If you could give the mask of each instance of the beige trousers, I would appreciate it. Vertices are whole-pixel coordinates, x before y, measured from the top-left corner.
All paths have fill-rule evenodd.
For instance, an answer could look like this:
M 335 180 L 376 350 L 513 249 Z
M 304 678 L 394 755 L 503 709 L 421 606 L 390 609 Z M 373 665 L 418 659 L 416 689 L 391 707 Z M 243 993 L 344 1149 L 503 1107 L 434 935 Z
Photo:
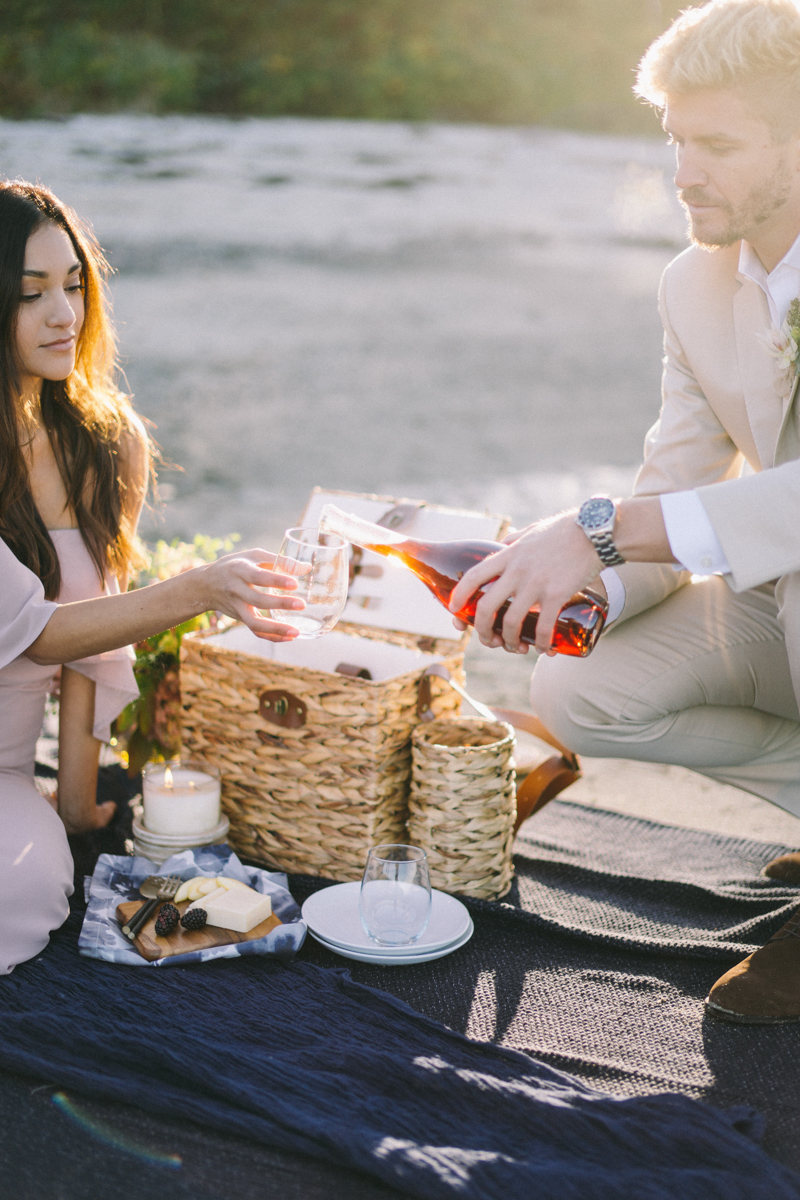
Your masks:
M 773 590 L 771 584 L 735 595 L 721 578 L 716 577 L 680 588 L 660 604 L 608 629 L 589 658 L 540 657 L 531 682 L 532 706 L 546 726 L 571 749 L 589 756 L 623 758 L 679 765 L 761 796 L 800 818 L 800 719 Z

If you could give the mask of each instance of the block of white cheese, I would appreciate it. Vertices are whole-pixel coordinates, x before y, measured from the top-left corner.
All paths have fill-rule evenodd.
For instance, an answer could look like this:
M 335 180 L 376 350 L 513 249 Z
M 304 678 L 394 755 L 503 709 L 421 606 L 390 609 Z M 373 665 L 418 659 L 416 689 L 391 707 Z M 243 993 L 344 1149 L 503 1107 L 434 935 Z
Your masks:
M 201 908 L 207 911 L 207 902 L 215 897 L 225 894 L 226 889 L 220 886 L 203 895 L 196 899 L 189 905 L 189 909 Z
M 219 888 L 196 901 L 189 907 L 205 909 L 208 925 L 219 927 L 242 933 L 249 932 L 272 914 L 271 898 L 246 887 L 238 887 L 230 889 Z

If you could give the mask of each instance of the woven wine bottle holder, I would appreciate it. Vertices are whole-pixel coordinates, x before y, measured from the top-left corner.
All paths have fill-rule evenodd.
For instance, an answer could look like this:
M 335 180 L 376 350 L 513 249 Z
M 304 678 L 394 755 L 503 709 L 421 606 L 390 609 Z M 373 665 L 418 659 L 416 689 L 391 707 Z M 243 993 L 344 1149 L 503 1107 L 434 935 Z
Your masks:
M 503 722 L 465 717 L 457 719 L 439 719 L 417 726 L 412 736 L 412 777 L 409 801 L 408 842 L 427 851 L 432 885 L 446 892 L 458 892 L 475 898 L 496 899 L 509 891 L 513 876 L 512 847 L 516 814 L 514 747 L 515 737 L 511 726 Z

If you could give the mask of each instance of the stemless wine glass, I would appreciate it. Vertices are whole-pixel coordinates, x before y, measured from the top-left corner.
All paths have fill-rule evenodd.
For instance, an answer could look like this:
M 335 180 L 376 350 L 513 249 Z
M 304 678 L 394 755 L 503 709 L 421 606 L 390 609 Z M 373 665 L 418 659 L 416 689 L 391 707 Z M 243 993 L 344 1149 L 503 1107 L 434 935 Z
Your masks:
M 316 638 L 330 631 L 336 624 L 346 604 L 349 579 L 348 544 L 338 535 L 320 533 L 317 528 L 296 528 L 287 530 L 273 569 L 298 579 L 297 589 L 290 592 L 275 588 L 264 589 L 270 594 L 298 597 L 305 601 L 306 607 L 300 612 L 281 609 L 261 610 L 264 615 L 278 621 L 290 624 L 297 628 L 301 639 Z
M 399 946 L 414 943 L 422 936 L 428 924 L 431 910 L 431 891 L 426 852 L 418 847 L 399 844 L 387 844 L 370 849 L 361 885 L 359 908 L 362 925 L 368 936 L 380 946 Z

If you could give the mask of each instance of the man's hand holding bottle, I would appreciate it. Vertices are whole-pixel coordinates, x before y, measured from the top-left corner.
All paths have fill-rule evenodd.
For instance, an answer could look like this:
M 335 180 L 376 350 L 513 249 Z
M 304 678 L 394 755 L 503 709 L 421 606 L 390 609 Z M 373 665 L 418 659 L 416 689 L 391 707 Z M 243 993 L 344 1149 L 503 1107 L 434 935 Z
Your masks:
M 590 583 L 593 591 L 605 598 L 605 589 L 598 577 L 602 565 L 594 547 L 575 522 L 576 509 L 508 533 L 504 541 L 507 547 L 469 569 L 457 585 L 448 605 L 452 613 L 461 609 L 475 592 L 485 587 L 484 594 L 477 604 L 474 627 L 483 645 L 494 648 L 503 647 L 512 653 L 527 653 L 528 645 L 520 641 L 521 624 L 531 608 L 540 609 L 534 648 L 549 655 L 556 654 L 551 647 L 556 617 L 573 595 Z M 511 602 L 505 615 L 502 636 L 493 631 L 492 626 L 498 609 L 509 598 Z M 463 622 L 455 619 L 456 628 L 465 629 Z
M 556 617 L 571 596 L 591 584 L 591 590 L 606 599 L 606 590 L 599 577 L 601 569 L 624 562 L 677 563 L 668 538 L 658 495 L 633 497 L 614 502 L 603 496 L 593 496 L 580 507 L 530 525 L 506 538 L 507 547 L 467 570 L 450 598 L 450 612 L 458 612 L 475 592 L 486 585 L 486 592 L 477 605 L 474 625 L 482 644 L 491 647 L 505 646 L 510 652 L 525 653 L 528 647 L 520 640 L 520 628 L 529 608 L 539 609 L 534 645 L 540 652 L 551 655 Z M 491 630 L 496 612 L 507 599 L 511 602 L 503 620 L 502 637 Z

